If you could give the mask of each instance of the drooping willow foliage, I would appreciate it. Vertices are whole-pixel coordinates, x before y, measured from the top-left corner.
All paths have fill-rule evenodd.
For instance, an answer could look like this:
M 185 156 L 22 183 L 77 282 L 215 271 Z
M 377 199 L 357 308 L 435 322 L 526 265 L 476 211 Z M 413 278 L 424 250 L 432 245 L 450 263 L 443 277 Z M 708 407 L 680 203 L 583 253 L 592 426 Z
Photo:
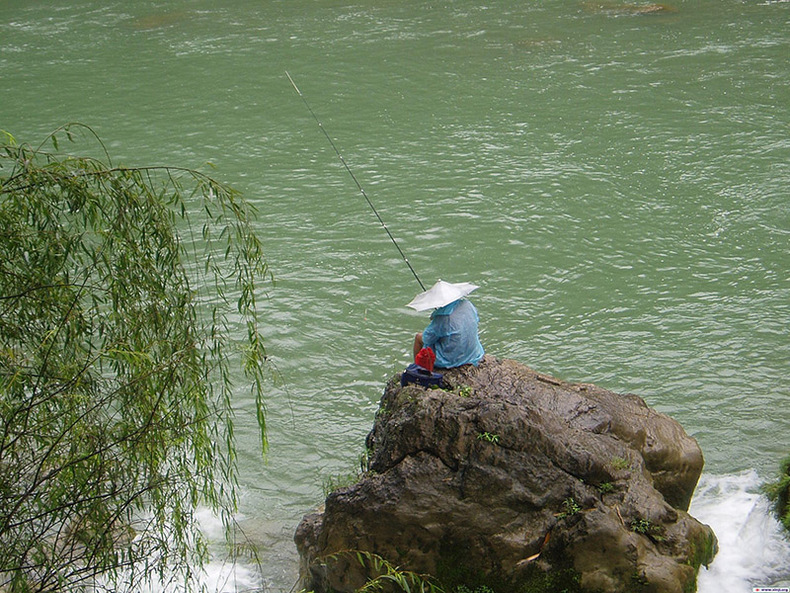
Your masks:
M 47 150 L 20 144 L 7 134 L 0 148 L 0 591 L 77 591 L 90 588 L 138 590 L 148 578 L 163 580 L 191 590 L 198 586 L 195 570 L 206 558 L 207 546 L 196 525 L 195 509 L 208 506 L 230 526 L 236 506 L 237 473 L 233 427 L 232 397 L 240 376 L 251 387 L 264 451 L 266 444 L 263 386 L 268 365 L 259 327 L 261 287 L 271 279 L 259 241 L 250 227 L 250 211 L 235 191 L 194 170 L 164 167 L 115 167 L 108 156 L 79 158 L 61 155 L 58 148 L 78 130 L 83 141 L 92 133 L 88 128 L 68 125 L 46 140 Z

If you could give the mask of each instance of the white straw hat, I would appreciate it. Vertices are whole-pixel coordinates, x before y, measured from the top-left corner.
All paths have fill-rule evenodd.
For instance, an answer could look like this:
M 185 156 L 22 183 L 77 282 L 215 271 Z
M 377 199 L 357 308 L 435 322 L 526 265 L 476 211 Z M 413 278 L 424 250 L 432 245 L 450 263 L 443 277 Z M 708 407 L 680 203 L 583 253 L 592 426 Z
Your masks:
M 453 302 L 467 295 L 479 287 L 469 282 L 455 283 L 451 283 L 439 280 L 428 290 L 417 295 L 407 306 L 419 311 L 423 311 L 444 306 Z

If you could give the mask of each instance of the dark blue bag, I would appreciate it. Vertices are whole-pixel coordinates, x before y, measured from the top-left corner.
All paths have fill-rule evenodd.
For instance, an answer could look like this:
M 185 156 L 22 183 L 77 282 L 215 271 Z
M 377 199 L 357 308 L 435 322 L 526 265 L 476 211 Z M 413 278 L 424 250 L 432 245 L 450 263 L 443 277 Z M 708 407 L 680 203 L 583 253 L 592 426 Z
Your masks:
M 404 371 L 401 376 L 401 387 L 411 383 L 415 383 L 425 387 L 443 387 L 443 374 L 429 371 L 413 362 Z

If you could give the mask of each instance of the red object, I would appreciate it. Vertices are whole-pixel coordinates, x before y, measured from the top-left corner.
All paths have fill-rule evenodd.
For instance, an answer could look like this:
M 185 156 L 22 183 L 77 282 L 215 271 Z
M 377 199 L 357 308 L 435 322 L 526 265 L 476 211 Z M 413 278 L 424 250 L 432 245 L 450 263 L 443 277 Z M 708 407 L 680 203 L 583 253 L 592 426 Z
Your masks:
M 431 348 L 424 347 L 419 351 L 415 357 L 415 363 L 421 367 L 431 372 L 433 372 L 434 365 L 436 357 L 435 354 Z

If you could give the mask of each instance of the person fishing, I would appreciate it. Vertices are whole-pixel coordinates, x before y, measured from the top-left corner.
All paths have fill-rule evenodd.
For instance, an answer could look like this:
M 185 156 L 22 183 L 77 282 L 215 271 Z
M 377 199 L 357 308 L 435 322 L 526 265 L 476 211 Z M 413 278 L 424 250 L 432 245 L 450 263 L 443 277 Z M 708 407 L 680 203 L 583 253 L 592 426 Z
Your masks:
M 417 295 L 407 306 L 419 311 L 433 309 L 430 323 L 423 331 L 416 334 L 414 339 L 413 352 L 416 360 L 423 348 L 430 348 L 435 354 L 435 368 L 452 368 L 468 364 L 477 365 L 484 355 L 484 349 L 480 341 L 478 332 L 479 316 L 475 306 L 464 297 L 479 287 L 470 283 L 451 283 L 439 280 L 432 288 Z
M 334 150 L 340 161 L 355 183 L 357 187 L 423 291 L 407 305 L 419 311 L 435 309 L 431 316 L 431 321 L 424 331 L 415 336 L 414 347 L 415 365 L 418 361 L 418 354 L 427 346 L 432 352 L 428 366 L 433 366 L 435 357 L 435 366 L 439 368 L 451 368 L 469 364 L 477 365 L 484 355 L 484 350 L 478 336 L 479 317 L 476 309 L 472 303 L 463 298 L 478 287 L 470 283 L 451 283 L 440 280 L 430 289 L 426 290 L 415 270 L 342 155 L 324 126 L 289 73 L 285 71 L 286 76 Z M 418 362 L 425 362 L 421 356 Z

